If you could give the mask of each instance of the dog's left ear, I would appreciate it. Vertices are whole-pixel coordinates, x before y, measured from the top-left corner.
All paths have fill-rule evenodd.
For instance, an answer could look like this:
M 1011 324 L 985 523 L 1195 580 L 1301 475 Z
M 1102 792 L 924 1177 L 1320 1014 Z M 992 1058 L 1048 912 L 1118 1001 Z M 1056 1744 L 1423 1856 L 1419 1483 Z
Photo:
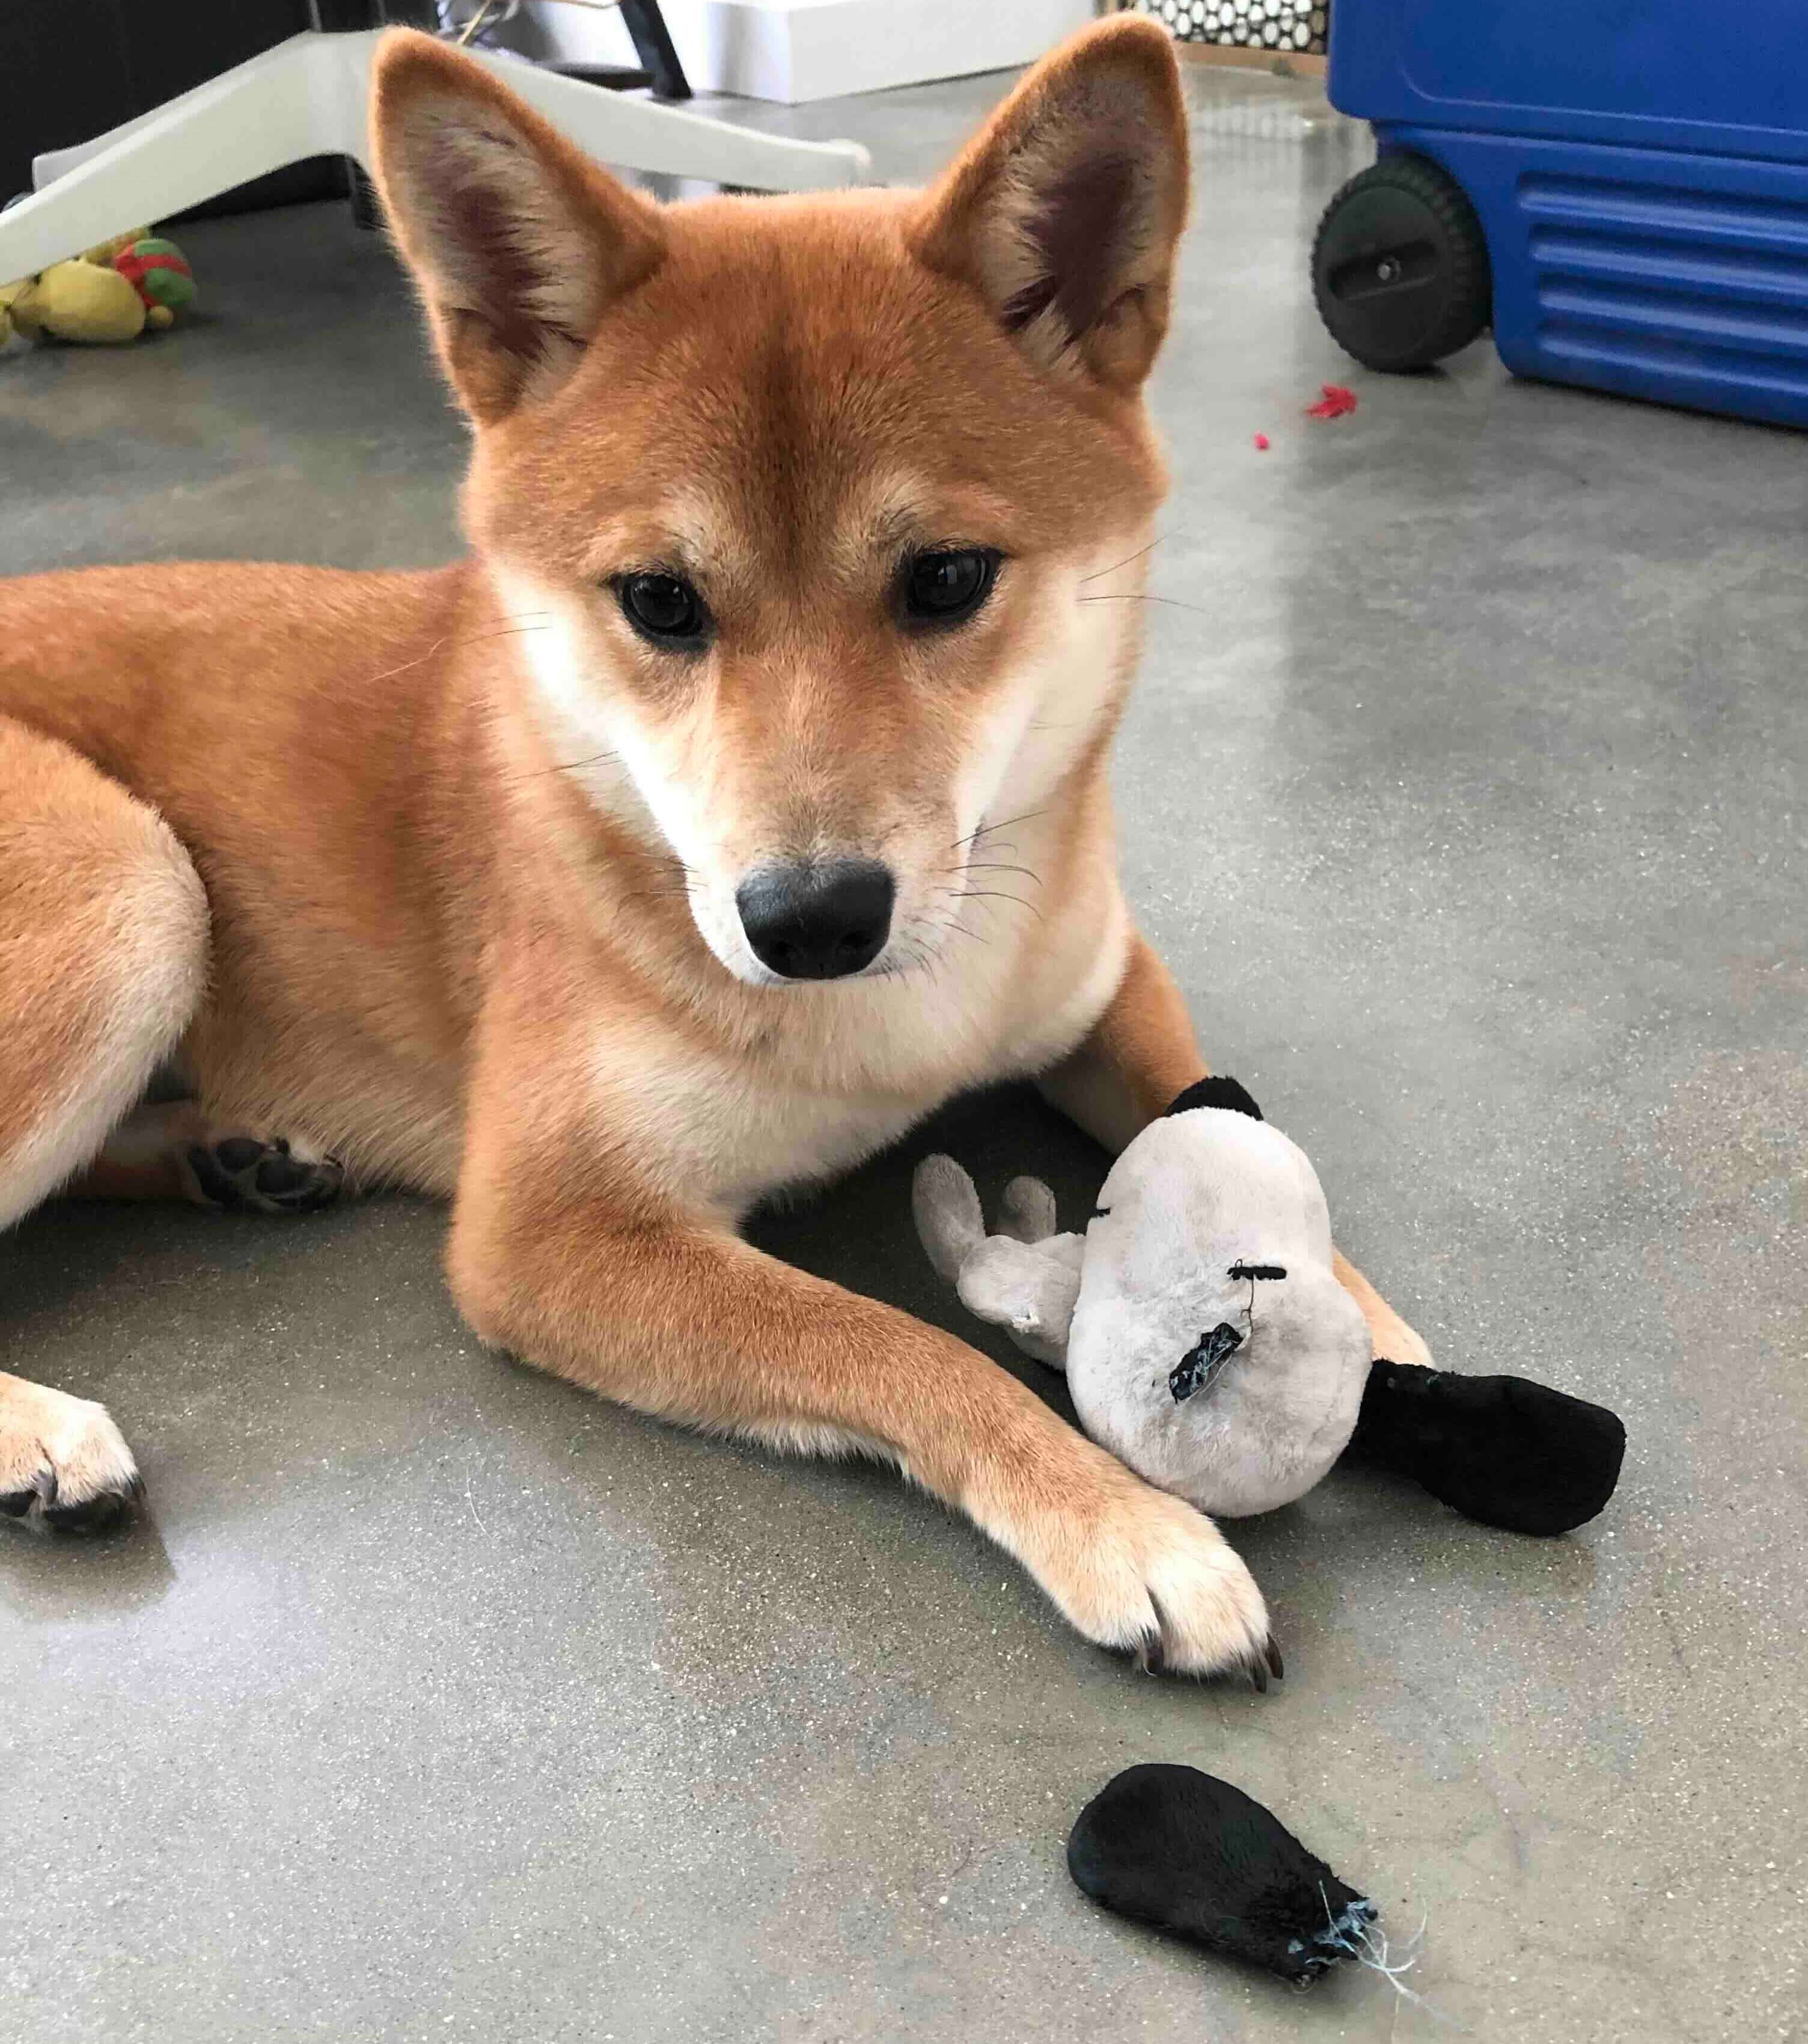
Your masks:
M 397 29 L 385 36 L 374 62 L 371 117 L 373 165 L 395 236 L 419 283 L 447 375 L 466 409 L 481 425 L 495 422 L 525 403 L 552 394 L 573 369 L 612 301 L 652 271 L 664 250 L 656 209 L 610 177 L 483 67 L 424 34 Z
M 1075 36 L 1031 71 L 925 198 L 912 236 L 917 254 L 931 267 L 973 284 L 1031 357 L 1048 369 L 1079 369 L 1111 387 L 1132 392 L 1148 373 L 1166 330 L 1176 246 L 1185 221 L 1189 184 L 1187 114 L 1177 61 L 1168 33 L 1150 18 L 1123 13 Z

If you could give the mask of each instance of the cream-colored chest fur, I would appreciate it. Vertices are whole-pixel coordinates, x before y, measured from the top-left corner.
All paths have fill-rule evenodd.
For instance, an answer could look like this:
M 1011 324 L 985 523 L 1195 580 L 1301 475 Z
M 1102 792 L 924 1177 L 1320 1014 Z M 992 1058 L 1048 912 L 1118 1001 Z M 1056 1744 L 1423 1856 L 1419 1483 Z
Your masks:
M 969 901 L 962 917 L 974 941 L 954 943 L 926 970 L 851 982 L 727 991 L 747 1035 L 700 1041 L 655 1022 L 599 1023 L 590 1048 L 590 1076 L 600 1118 L 621 1133 L 663 1190 L 686 1203 L 738 1216 L 766 1193 L 844 1171 L 885 1145 L 956 1093 L 992 1081 L 1044 1070 L 1076 1045 L 1107 1004 L 1121 975 L 1129 920 L 1108 863 L 1100 861 L 1095 877 L 1069 901 L 1047 904 L 1038 922 L 1004 905 Z

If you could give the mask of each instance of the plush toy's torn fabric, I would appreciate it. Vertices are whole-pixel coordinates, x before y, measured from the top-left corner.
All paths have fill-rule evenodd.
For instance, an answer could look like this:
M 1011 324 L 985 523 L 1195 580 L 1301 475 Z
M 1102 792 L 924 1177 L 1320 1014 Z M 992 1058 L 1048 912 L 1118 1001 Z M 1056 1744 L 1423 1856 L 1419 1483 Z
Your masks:
M 1175 1402 L 1181 1402 L 1210 1389 L 1230 1355 L 1242 1345 L 1243 1335 L 1228 1322 L 1220 1322 L 1207 1332 L 1169 1374 L 1169 1389 Z

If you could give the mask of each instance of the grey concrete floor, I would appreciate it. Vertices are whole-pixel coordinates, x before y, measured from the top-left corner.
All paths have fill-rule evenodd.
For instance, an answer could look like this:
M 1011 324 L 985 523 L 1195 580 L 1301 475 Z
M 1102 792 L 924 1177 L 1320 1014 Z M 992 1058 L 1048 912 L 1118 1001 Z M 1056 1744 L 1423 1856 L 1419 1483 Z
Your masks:
M 873 1470 L 795 1466 L 658 1427 L 479 1353 L 439 1285 L 440 1213 L 396 1201 L 289 1225 L 105 1209 L 47 1211 L 0 1243 L 0 1348 L 8 1367 L 109 1401 L 148 1470 L 152 1523 L 91 1547 L 0 1541 L 0 2038 L 27 2040 L 788 2039 L 1407 2038 L 1444 2029 L 1366 1974 L 1295 1996 L 1098 1915 L 1067 1884 L 1064 1832 L 1086 1797 L 1133 1759 L 1187 1760 L 1245 1786 L 1425 1943 L 1414 1981 L 1442 2018 L 1489 2039 L 1688 2040 L 1806 2035 L 1803 1550 L 1808 1540 L 1808 1222 L 1803 568 L 1808 444 L 1788 435 L 1510 382 L 1484 345 L 1421 381 L 1354 374 L 1311 313 L 1304 254 L 1318 209 L 1368 145 L 1300 88 L 1237 74 L 1195 80 L 1198 194 L 1177 330 L 1154 392 L 1179 478 L 1152 586 L 1166 597 L 1117 763 L 1129 891 L 1192 1001 L 1207 1046 L 1316 1156 L 1345 1242 L 1455 1367 L 1525 1370 L 1620 1408 L 1632 1440 L 1620 1496 L 1579 1535 L 1541 1544 L 1475 1528 L 1405 1489 L 1351 1475 L 1236 1535 L 1274 1607 L 1289 1676 L 1273 1695 L 1143 1680 L 1068 1635 L 1025 1579 L 965 1527 Z M 390 566 L 447 555 L 463 445 L 383 244 L 324 208 L 190 229 L 206 314 L 154 345 L 0 363 L 0 566 L 217 554 Z M 918 1143 L 761 1233 L 779 1252 L 938 1316 L 906 1216 Z M 890 177 L 928 171 L 1004 83 L 985 79 L 762 119 L 867 138 Z M 1078 1203 L 1102 1169 L 1081 1140 L 1014 1097 L 957 1115 L 950 1140 L 992 1177 L 1038 1165 Z M 1354 418 L 1310 425 L 1302 410 L 1327 377 L 1358 388 Z

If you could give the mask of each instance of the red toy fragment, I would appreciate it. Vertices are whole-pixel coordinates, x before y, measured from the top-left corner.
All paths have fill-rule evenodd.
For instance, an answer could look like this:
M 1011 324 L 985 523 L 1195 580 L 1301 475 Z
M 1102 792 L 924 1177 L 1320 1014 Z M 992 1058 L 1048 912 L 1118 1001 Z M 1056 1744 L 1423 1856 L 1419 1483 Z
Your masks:
M 1254 436 L 1253 444 L 1257 451 L 1268 451 L 1271 444 L 1268 436 L 1262 432 L 1256 432 Z
M 1306 416 L 1314 419 L 1333 419 L 1352 413 L 1357 409 L 1358 401 L 1354 392 L 1344 386 L 1326 383 L 1321 386 L 1322 396 L 1318 402 L 1306 408 Z

